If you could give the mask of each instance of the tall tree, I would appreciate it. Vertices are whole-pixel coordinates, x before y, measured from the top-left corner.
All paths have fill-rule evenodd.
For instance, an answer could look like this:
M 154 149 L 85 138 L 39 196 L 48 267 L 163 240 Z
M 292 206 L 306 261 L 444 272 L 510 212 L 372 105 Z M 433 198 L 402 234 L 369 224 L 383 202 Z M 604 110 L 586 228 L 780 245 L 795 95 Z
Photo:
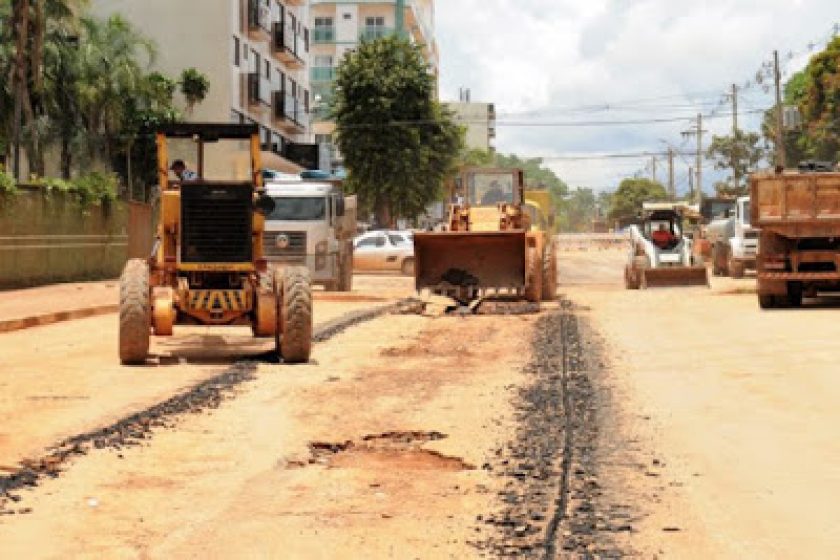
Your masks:
M 374 209 L 378 223 L 391 225 L 398 216 L 413 217 L 423 212 L 427 204 L 438 198 L 443 181 L 454 167 L 462 142 L 462 135 L 449 112 L 434 100 L 434 79 L 419 47 L 400 37 L 390 36 L 361 44 L 356 50 L 348 51 L 338 67 L 332 113 L 336 123 L 337 143 L 344 156 L 349 173 L 347 186 L 359 196 L 362 203 Z
M 761 143 L 761 136 L 757 133 L 748 133 L 738 129 L 734 135 L 718 136 L 714 135 L 706 153 L 706 158 L 713 161 L 716 170 L 738 171 L 729 175 L 724 182 L 719 182 L 715 187 L 719 195 L 728 195 L 741 196 L 747 194 L 748 188 L 746 182 L 748 172 L 756 167 L 766 156 L 766 151 Z M 736 174 L 739 179 L 737 185 L 734 178 Z
M 622 226 L 634 222 L 643 209 L 643 203 L 667 200 L 668 195 L 665 188 L 661 183 L 645 178 L 627 178 L 622 181 L 617 189 L 610 198 L 610 207 L 608 215 L 611 222 L 618 221 Z
M 840 96 L 840 35 L 830 42 L 824 50 L 813 56 L 804 70 L 793 75 L 785 86 L 783 104 L 798 107 L 802 118 L 802 129 L 784 131 L 785 148 L 789 165 L 794 165 L 804 159 L 814 159 L 832 161 L 840 160 Z M 775 145 L 776 121 L 775 106 L 764 115 L 763 132 L 768 141 Z

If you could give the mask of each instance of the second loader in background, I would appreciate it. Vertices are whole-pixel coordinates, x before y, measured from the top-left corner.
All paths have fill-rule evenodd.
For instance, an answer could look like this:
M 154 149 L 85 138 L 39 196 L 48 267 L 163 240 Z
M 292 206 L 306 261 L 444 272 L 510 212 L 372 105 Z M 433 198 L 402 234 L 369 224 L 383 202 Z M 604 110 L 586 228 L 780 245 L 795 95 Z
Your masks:
M 628 262 L 625 267 L 625 284 L 628 289 L 636 289 L 654 287 L 709 286 L 707 268 L 700 262 L 696 262 L 692 249 L 692 241 L 683 231 L 683 210 L 680 205 L 671 203 L 644 203 L 641 223 L 630 226 L 630 250 Z
M 553 240 L 549 232 L 540 230 L 526 207 L 523 170 L 517 169 L 464 168 L 451 187 L 451 204 L 446 232 L 414 233 L 416 289 L 428 289 L 437 294 L 451 297 L 461 304 L 469 304 L 489 295 L 500 295 L 524 299 L 530 302 L 554 299 L 556 288 L 556 255 Z

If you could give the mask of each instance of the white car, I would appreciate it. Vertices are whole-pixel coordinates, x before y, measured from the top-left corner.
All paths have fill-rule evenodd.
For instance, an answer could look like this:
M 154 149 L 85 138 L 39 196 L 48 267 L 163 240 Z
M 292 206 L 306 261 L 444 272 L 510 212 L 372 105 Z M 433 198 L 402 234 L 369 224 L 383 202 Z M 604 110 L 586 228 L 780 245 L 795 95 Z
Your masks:
M 409 231 L 387 230 L 376 230 L 357 236 L 354 240 L 354 269 L 360 271 L 398 271 L 406 275 L 413 275 L 415 262 L 414 253 L 413 233 Z

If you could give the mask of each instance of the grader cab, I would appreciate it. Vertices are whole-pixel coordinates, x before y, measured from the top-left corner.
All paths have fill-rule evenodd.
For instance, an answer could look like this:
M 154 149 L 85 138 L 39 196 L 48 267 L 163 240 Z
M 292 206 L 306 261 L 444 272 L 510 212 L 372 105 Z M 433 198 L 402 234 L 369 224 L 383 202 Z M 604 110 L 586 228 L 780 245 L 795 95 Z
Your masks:
M 157 134 L 160 213 L 153 252 L 149 259 L 132 259 L 126 264 L 120 282 L 119 356 L 124 364 L 143 364 L 149 355 L 150 335 L 172 336 L 175 325 L 250 326 L 256 337 L 275 337 L 276 352 L 287 363 L 308 361 L 311 349 L 312 313 L 309 271 L 304 267 L 269 268 L 262 246 L 265 215 L 273 210 L 275 202 L 264 194 L 261 172 L 259 131 L 257 125 L 215 124 L 177 124 L 160 129 Z M 170 165 L 177 159 L 196 163 L 195 175 L 184 175 L 184 180 L 170 180 Z M 250 153 L 249 163 L 243 164 L 236 152 Z
M 533 222 L 525 204 L 524 173 L 518 169 L 464 168 L 450 187 L 451 202 L 447 232 L 415 233 L 415 277 L 417 290 L 430 289 L 433 293 L 451 297 L 463 305 L 489 295 L 522 297 L 531 302 L 554 299 L 556 290 L 556 256 L 550 234 Z

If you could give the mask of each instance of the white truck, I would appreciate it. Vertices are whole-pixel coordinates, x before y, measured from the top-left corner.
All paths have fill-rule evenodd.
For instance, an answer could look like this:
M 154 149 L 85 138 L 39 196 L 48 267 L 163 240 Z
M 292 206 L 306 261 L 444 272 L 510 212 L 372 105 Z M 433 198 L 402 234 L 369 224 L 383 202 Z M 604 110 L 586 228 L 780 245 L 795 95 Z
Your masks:
M 736 200 L 734 215 L 726 215 L 710 222 L 706 228 L 706 234 L 711 250 L 712 271 L 715 276 L 730 276 L 734 278 L 742 278 L 747 270 L 755 270 L 759 243 L 759 230 L 750 226 L 750 199 L 747 195 Z
M 356 196 L 344 196 L 339 182 L 316 180 L 291 179 L 287 180 L 271 180 L 265 184 L 266 194 L 275 201 L 275 209 L 265 217 L 264 254 L 269 262 L 287 265 L 305 265 L 310 270 L 312 282 L 323 286 L 327 291 L 348 291 L 352 290 L 353 266 L 353 238 L 356 232 Z

